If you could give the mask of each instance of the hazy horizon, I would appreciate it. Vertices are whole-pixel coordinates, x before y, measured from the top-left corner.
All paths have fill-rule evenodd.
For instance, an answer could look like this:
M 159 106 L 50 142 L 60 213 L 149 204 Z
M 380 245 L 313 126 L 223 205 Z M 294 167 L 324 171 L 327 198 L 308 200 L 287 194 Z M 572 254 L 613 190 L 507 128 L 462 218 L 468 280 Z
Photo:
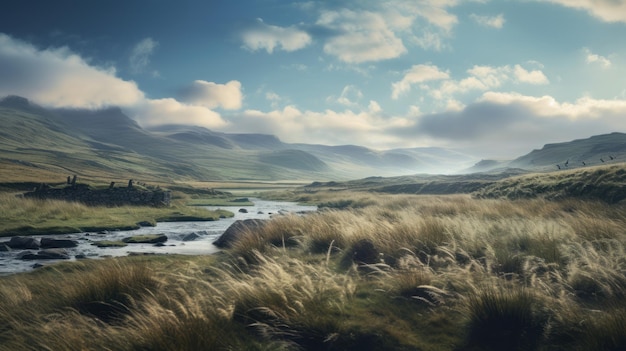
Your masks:
M 514 0 L 510 1 L 442 0 L 367 2 L 226 1 L 134 2 L 110 1 L 96 2 L 35 0 L 5 5 L 0 17 L 0 97 L 17 94 L 48 108 L 99 108 L 117 106 L 144 127 L 165 124 L 199 125 L 218 132 L 271 134 L 288 143 L 365 146 L 374 149 L 437 147 L 460 150 L 479 158 L 512 159 L 549 144 L 626 130 L 626 81 L 615 77 L 626 77 L 626 1 Z

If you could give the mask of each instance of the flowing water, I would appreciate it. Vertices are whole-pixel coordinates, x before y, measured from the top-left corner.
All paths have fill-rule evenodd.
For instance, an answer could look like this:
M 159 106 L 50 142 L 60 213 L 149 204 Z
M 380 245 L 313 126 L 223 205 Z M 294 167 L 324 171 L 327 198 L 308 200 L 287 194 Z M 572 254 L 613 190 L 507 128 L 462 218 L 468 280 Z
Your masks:
M 253 206 L 239 207 L 220 207 L 235 213 L 235 217 L 211 221 L 173 222 L 160 222 L 154 227 L 143 227 L 139 229 L 130 231 L 113 231 L 101 233 L 81 233 L 58 235 L 34 236 L 37 240 L 45 237 L 59 239 L 71 239 L 79 242 L 78 247 L 66 249 L 72 260 L 78 255 L 88 258 L 100 258 L 110 256 L 124 256 L 135 253 L 144 254 L 183 254 L 198 255 L 211 254 L 220 250 L 212 244 L 235 220 L 254 219 L 268 219 L 275 215 L 291 213 L 304 213 L 317 210 L 317 206 L 303 206 L 295 203 L 250 199 L 254 204 Z M 6 252 L 0 252 L 0 275 L 32 270 L 35 265 L 52 263 L 58 260 L 22 260 L 17 257 L 23 250 L 14 250 Z M 93 242 L 106 240 L 117 241 L 127 237 L 145 234 L 165 234 L 168 238 L 163 247 L 152 244 L 129 244 L 125 247 L 115 248 L 99 248 L 93 245 Z M 190 241 L 184 241 L 185 237 L 193 233 L 198 237 Z M 246 209 L 247 213 L 238 212 L 240 208 Z M 0 241 L 9 241 L 10 237 L 0 239 Z M 218 207 L 205 207 L 211 210 L 219 208 Z M 37 250 L 31 250 L 34 254 Z

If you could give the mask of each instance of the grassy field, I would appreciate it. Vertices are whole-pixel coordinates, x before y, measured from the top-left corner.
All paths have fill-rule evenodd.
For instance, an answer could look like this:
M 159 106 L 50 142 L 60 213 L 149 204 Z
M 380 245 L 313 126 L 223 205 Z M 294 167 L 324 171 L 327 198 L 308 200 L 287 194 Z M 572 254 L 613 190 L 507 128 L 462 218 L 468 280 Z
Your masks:
M 78 203 L 55 200 L 43 200 L 22 198 L 16 197 L 14 193 L 0 193 L 0 236 L 73 233 L 88 231 L 113 230 L 125 230 L 136 229 L 140 227 L 140 223 L 154 225 L 158 222 L 195 220 L 202 221 L 217 220 L 221 217 L 232 217 L 233 213 L 224 210 L 210 211 L 202 208 L 186 206 L 181 200 L 174 201 L 173 205 L 169 207 L 158 208 L 146 206 L 92 207 Z
M 324 204 L 322 211 L 305 216 L 280 216 L 236 243 L 233 248 L 212 256 L 176 256 L 132 257 L 93 261 L 69 262 L 22 274 L 0 278 L 0 350 L 548 350 L 623 350 L 626 346 L 626 214 L 625 204 L 575 199 L 548 200 L 543 198 L 511 199 L 476 198 L 469 195 L 416 195 L 345 191 L 319 191 L 308 195 L 308 201 Z

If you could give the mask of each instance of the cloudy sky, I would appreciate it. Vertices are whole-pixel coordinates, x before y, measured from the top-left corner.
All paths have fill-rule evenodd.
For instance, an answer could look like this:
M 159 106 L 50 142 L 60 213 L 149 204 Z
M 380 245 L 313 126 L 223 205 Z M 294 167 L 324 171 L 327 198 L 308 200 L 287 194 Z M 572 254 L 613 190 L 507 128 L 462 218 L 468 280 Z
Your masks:
M 482 158 L 511 158 L 547 144 L 616 131 L 626 132 L 626 0 L 347 0 L 325 1 L 250 0 L 143 0 L 8 0 L 0 12 L 0 96 L 21 95 L 45 106 L 95 108 L 117 105 L 143 126 L 174 123 L 200 125 L 216 131 L 275 134 L 285 142 L 321 143 L 331 145 L 356 144 L 378 149 L 436 146 L 462 150 Z

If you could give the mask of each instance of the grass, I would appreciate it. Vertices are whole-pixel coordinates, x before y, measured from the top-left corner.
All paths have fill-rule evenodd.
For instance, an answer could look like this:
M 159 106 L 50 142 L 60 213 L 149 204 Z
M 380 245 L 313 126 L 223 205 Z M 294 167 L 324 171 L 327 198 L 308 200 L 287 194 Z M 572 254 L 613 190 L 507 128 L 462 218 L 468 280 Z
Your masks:
M 184 206 L 179 203 L 165 208 L 157 208 L 145 206 L 91 207 L 78 203 L 55 200 L 44 200 L 20 198 L 8 193 L 0 193 L 0 211 L 3 215 L 0 219 L 0 236 L 19 235 L 52 234 L 70 233 L 88 231 L 137 229 L 141 225 L 154 225 L 158 222 L 171 221 L 208 221 L 231 216 L 231 212 L 223 210 L 211 211 L 201 208 Z
M 547 200 L 543 198 L 511 199 L 475 198 L 469 195 L 430 196 L 341 191 L 321 191 L 307 195 L 314 203 L 359 204 L 326 208 L 305 216 L 279 216 L 219 254 L 210 256 L 155 256 L 66 262 L 30 272 L 0 278 L 0 350 L 27 349 L 214 350 L 345 350 L 618 350 L 626 348 L 626 246 L 624 205 L 586 199 Z

